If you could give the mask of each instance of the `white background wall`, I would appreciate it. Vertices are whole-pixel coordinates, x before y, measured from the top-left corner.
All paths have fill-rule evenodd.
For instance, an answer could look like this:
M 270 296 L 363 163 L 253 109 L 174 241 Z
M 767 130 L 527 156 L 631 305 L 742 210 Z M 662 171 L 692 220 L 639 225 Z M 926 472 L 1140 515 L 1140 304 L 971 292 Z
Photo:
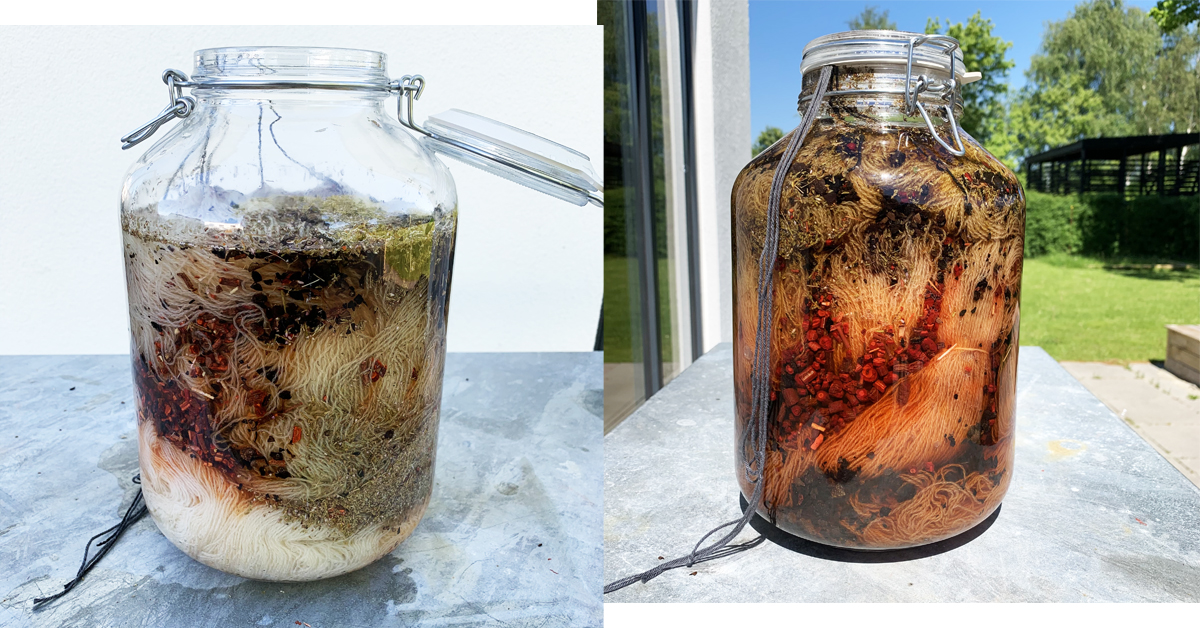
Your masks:
M 491 117 L 585 152 L 602 177 L 602 32 L 599 26 L 508 27 L 217 26 L 213 27 L 0 27 L 0 285 L 0 354 L 84 354 L 128 352 L 127 317 L 118 220 L 120 184 L 127 169 L 151 142 L 122 152 L 118 138 L 150 120 L 166 104 L 161 72 L 168 67 L 191 73 L 191 52 L 200 48 L 235 45 L 296 45 L 362 48 L 387 52 L 391 77 L 420 72 L 429 84 L 416 109 L 418 119 L 454 107 Z M 591 351 L 599 317 L 602 291 L 602 211 L 594 206 L 576 207 L 446 159 L 457 183 L 460 214 L 448 333 L 449 351 Z
M 746 0 L 712 0 L 698 4 L 696 32 L 694 95 L 697 181 L 700 251 L 700 291 L 702 303 L 703 347 L 705 352 L 720 342 L 733 341 L 731 247 L 731 192 L 736 176 L 751 158 L 749 51 L 749 7 Z

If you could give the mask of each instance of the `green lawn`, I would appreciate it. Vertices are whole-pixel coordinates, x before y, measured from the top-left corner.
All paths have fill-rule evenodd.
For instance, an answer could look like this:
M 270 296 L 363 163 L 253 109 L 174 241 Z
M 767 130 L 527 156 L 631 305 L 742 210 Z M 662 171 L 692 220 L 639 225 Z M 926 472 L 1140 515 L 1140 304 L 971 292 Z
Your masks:
M 636 348 L 637 360 L 641 361 L 640 336 L 634 337 L 634 322 L 630 304 L 631 281 L 636 282 L 636 274 L 631 278 L 628 258 L 606 255 L 604 262 L 604 361 L 612 363 L 633 362 Z M 662 289 L 659 294 L 660 310 L 659 320 L 662 333 L 660 353 L 665 361 L 671 361 L 672 336 L 670 325 L 670 296 L 666 289 Z M 659 278 L 668 277 L 670 268 L 667 259 L 658 260 Z M 659 281 L 664 288 L 670 283 Z
M 1104 269 L 1104 261 L 1065 255 L 1025 259 L 1021 302 L 1020 345 L 1041 345 L 1055 360 L 1131 362 L 1165 359 L 1167 323 L 1200 324 L 1200 272 L 1194 268 L 1184 271 L 1124 270 Z
M 604 288 L 603 307 L 604 327 L 603 331 L 604 362 L 632 362 L 634 350 L 632 344 L 635 338 L 633 333 L 634 317 L 630 304 L 630 292 L 631 288 L 628 284 L 629 271 L 627 267 L 630 263 L 627 258 L 606 255 L 604 259 Z

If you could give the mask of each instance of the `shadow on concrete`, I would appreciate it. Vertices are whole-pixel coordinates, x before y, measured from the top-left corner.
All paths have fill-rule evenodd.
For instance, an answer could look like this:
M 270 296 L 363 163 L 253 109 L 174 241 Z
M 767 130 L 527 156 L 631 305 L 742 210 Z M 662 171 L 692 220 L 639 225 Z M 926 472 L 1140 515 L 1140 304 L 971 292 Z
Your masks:
M 811 541 L 792 535 L 778 528 L 757 514 L 750 520 L 750 526 L 770 542 L 793 552 L 820 559 L 851 563 L 885 563 L 902 562 L 924 558 L 944 553 L 955 549 L 972 541 L 983 534 L 999 518 L 1002 505 L 988 517 L 972 528 L 954 537 L 930 544 L 917 547 L 895 550 L 859 550 L 840 548 Z M 739 495 L 740 506 L 743 512 L 749 507 L 744 497 Z

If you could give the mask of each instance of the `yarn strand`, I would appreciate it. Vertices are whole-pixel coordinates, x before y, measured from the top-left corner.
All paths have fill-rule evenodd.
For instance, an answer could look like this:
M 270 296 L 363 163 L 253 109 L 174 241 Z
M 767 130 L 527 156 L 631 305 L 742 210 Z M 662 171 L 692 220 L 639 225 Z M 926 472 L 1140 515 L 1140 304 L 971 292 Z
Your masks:
M 47 604 L 64 596 L 80 583 L 86 575 L 108 552 L 114 545 L 122 533 L 143 517 L 147 511 L 140 488 L 123 517 L 119 523 L 92 537 L 85 546 L 85 553 L 81 565 L 74 578 L 65 584 L 62 591 L 53 595 L 34 599 L 33 610 L 39 610 Z M 93 542 L 102 537 L 106 537 L 94 546 L 98 549 L 95 555 L 90 557 Z M 140 484 L 140 474 L 134 476 L 133 480 L 134 484 Z
M 668 570 L 718 559 L 756 547 L 766 539 L 762 536 L 740 544 L 730 545 L 755 514 L 764 492 L 770 373 L 771 319 L 775 262 L 779 240 L 779 207 L 785 178 L 813 124 L 829 83 L 833 66 L 826 66 L 821 69 L 814 94 L 800 124 L 794 132 L 776 168 L 770 192 L 765 240 L 760 257 L 757 287 L 758 323 L 752 372 L 752 414 L 741 446 L 754 452 L 754 456 L 745 466 L 745 473 L 755 489 L 748 500 L 748 506 L 740 518 L 722 524 L 711 530 L 698 541 L 689 555 L 662 563 L 650 570 L 609 583 L 603 588 L 606 595 L 639 581 L 645 583 Z M 712 535 L 732 526 L 732 530 L 709 546 L 701 547 Z

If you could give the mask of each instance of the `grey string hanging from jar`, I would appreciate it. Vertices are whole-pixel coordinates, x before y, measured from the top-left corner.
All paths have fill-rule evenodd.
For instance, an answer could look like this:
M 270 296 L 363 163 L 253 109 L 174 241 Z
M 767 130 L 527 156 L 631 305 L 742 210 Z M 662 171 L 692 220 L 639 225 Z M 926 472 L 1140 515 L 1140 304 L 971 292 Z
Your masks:
M 689 555 L 661 563 L 653 569 L 609 583 L 604 588 L 605 595 L 640 581 L 644 583 L 669 570 L 718 559 L 758 546 L 766 539 L 762 535 L 745 543 L 730 545 L 754 515 L 763 495 L 767 432 L 767 407 L 769 402 L 771 329 L 770 320 L 772 309 L 774 272 L 779 240 L 780 204 L 784 180 L 813 124 L 829 83 L 832 65 L 821 68 L 814 93 L 799 126 L 794 131 L 774 173 L 768 203 L 766 233 L 758 267 L 757 290 L 758 318 L 751 378 L 751 416 L 743 436 L 742 448 L 755 452 L 745 466 L 746 477 L 754 486 L 747 508 L 739 519 L 727 522 L 711 530 L 699 540 Z M 701 548 L 704 542 L 719 531 L 731 526 L 732 530 L 711 545 Z
M 86 544 L 84 557 L 80 567 L 73 579 L 67 582 L 59 593 L 45 597 L 33 599 L 33 610 L 39 610 L 47 604 L 62 597 L 72 590 L 86 575 L 111 549 L 122 533 L 143 517 L 148 512 L 143 499 L 142 491 L 140 487 L 133 500 L 119 523 L 92 537 Z M 102 537 L 107 537 L 96 544 L 97 552 L 95 556 L 89 557 L 93 542 Z M 140 485 L 140 473 L 132 478 L 133 483 Z

